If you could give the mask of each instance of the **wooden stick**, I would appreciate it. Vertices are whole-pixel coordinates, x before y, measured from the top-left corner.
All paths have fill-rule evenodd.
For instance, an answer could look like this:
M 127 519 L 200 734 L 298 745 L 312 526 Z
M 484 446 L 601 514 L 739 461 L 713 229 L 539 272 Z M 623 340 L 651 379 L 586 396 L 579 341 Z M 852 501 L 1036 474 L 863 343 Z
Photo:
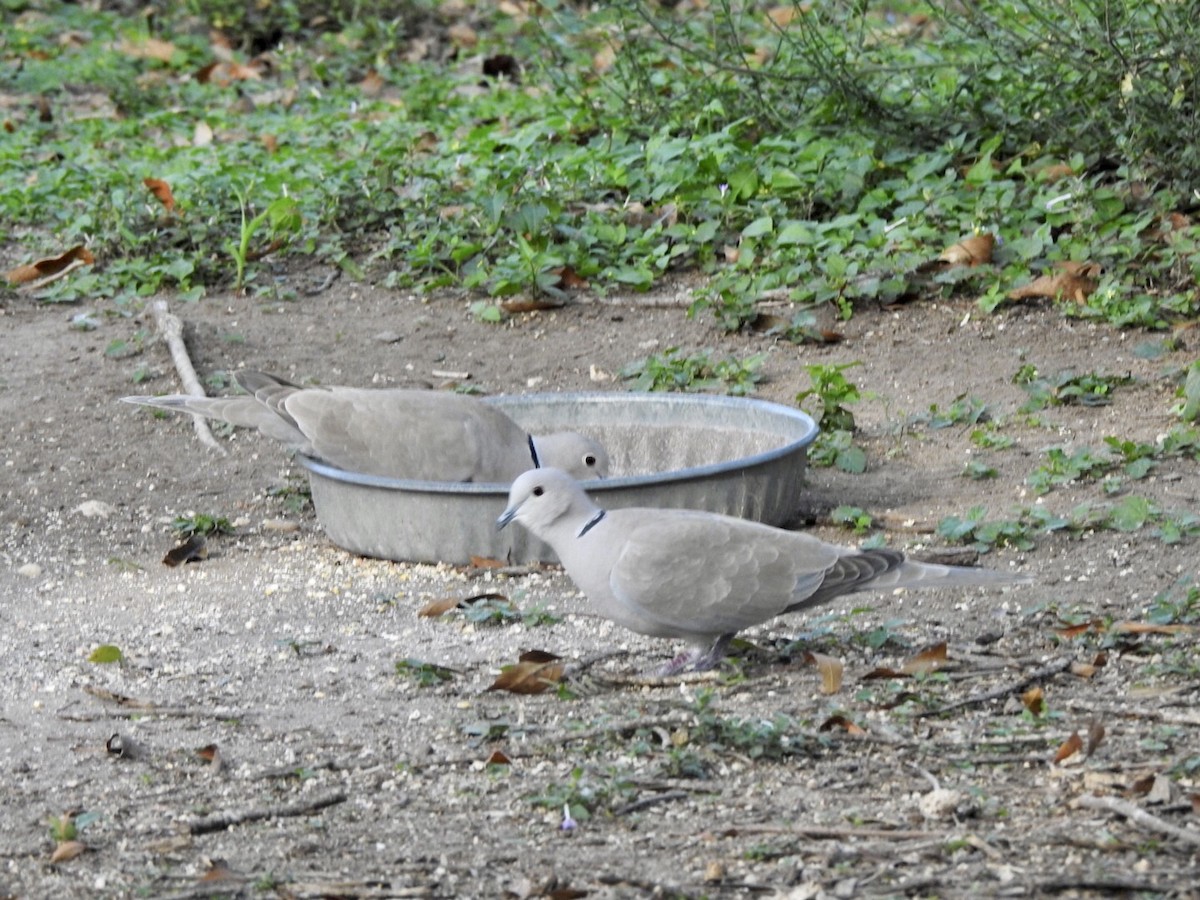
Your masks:
M 279 818 L 302 816 L 347 801 L 347 796 L 344 792 L 338 791 L 306 801 L 274 807 L 253 808 L 237 812 L 220 813 L 190 820 L 186 825 L 188 832 L 194 835 L 216 832 L 244 823 Z
M 1149 813 L 1132 803 L 1115 797 L 1085 795 L 1076 799 L 1073 805 L 1088 809 L 1112 812 L 1122 816 L 1144 829 L 1161 833 L 1196 847 L 1200 847 L 1200 830 L 1182 828 L 1167 822 Z
M 938 708 L 915 713 L 917 718 L 934 716 L 963 707 L 976 705 L 1003 698 L 1020 691 L 1032 683 L 1058 674 L 1066 670 L 1074 660 L 1074 656 L 1068 655 L 1052 661 L 1016 681 L 949 703 Z
M 169 311 L 168 303 L 164 300 L 155 300 L 149 306 L 155 318 L 159 332 L 169 348 L 174 365 L 186 392 L 191 396 L 202 397 L 207 396 L 193 366 L 183 339 L 183 325 L 180 319 Z M 198 439 L 206 446 L 222 455 L 226 455 L 227 451 L 222 447 L 212 434 L 207 422 L 202 416 L 193 415 L 193 424 Z

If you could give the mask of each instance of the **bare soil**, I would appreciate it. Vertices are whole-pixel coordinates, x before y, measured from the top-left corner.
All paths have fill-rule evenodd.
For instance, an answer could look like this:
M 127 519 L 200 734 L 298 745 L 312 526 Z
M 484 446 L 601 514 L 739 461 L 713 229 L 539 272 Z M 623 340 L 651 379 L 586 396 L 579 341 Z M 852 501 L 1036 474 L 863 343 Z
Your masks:
M 76 308 L 43 307 L 22 296 L 0 310 L 0 618 L 4 663 L 0 703 L 0 897 L 742 897 L 1198 895 L 1200 686 L 1195 634 L 1058 632 L 1066 621 L 1144 622 L 1156 594 L 1180 598 L 1200 568 L 1195 541 L 1168 546 L 1149 530 L 1042 536 L 1031 553 L 1000 549 L 980 562 L 1030 572 L 1037 583 L 1011 590 L 868 594 L 746 633 L 753 644 L 715 679 L 639 684 L 635 680 L 679 648 L 624 632 L 597 618 L 556 569 L 517 575 L 361 559 L 329 544 L 312 511 L 287 496 L 304 478 L 280 448 L 246 431 L 225 437 L 226 457 L 200 447 L 186 418 L 163 418 L 116 402 L 121 395 L 179 390 L 165 347 L 149 339 L 140 355 L 114 360 L 104 350 L 154 323 L 96 312 L 96 330 L 72 329 Z M 1100 447 L 1106 434 L 1150 443 L 1173 424 L 1171 372 L 1188 354 L 1142 360 L 1133 347 L 1156 336 L 1081 323 L 1039 306 L 980 316 L 970 302 L 859 310 L 836 345 L 794 346 L 760 334 L 726 336 L 686 314 L 686 284 L 646 297 L 589 298 L 495 326 L 473 320 L 462 297 L 422 299 L 342 280 L 295 303 L 265 303 L 231 294 L 175 307 L 202 376 L 246 366 L 323 383 L 444 387 L 441 371 L 462 372 L 488 392 L 625 388 L 618 369 L 655 349 L 715 347 L 736 355 L 770 351 L 758 397 L 788 403 L 809 384 L 804 364 L 862 361 L 846 374 L 870 395 L 855 408 L 871 467 L 863 476 L 812 468 L 808 503 L 796 516 L 829 541 L 859 539 L 829 524 L 828 509 L 846 502 L 878 515 L 890 543 L 923 555 L 942 546 L 930 530 L 942 517 L 985 504 L 996 519 L 1038 502 L 1059 511 L 1106 498 L 1097 483 L 1069 485 L 1039 500 L 1024 483 L 1048 447 Z M 1032 423 L 1013 414 L 1026 395 L 1010 380 L 1021 364 L 1134 376 L 1107 407 L 1053 406 Z M 532 648 L 584 665 L 565 696 L 487 692 L 498 670 Z M 909 419 L 965 394 L 987 401 L 1017 444 L 1006 451 L 979 451 L 964 425 L 933 430 Z M 463 614 L 418 618 L 431 599 L 499 591 L 524 610 L 544 603 L 558 623 L 473 624 Z M 226 515 L 238 531 L 211 541 L 208 560 L 171 569 L 161 563 L 176 515 Z M 1174 459 L 1129 488 L 1170 510 L 1197 510 L 1200 478 L 1195 459 Z M 945 640 L 950 662 L 936 675 L 904 679 L 864 678 Z M 52 862 L 51 818 L 84 813 L 80 856 Z M 839 692 L 826 696 L 806 650 L 841 659 L 846 678 Z M 395 671 L 404 658 L 448 666 L 454 676 L 428 687 Z M 996 466 L 999 477 L 981 482 L 960 476 L 972 458 Z M 1055 763 L 1058 747 L 1076 732 L 1096 746 Z M 88 661 L 102 643 L 122 649 L 123 665 Z M 1020 698 L 1031 687 L 1044 691 L 1045 711 L 1034 716 Z M 575 828 L 564 828 L 563 803 L 573 803 Z

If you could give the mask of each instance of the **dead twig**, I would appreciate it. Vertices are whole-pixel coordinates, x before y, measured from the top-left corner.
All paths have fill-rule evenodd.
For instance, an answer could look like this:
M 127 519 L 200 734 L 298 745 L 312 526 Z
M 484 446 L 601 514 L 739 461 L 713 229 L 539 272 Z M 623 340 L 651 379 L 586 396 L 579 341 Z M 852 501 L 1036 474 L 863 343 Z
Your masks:
M 614 817 L 621 817 L 661 803 L 666 803 L 688 798 L 690 794 L 686 791 L 678 790 L 644 797 L 624 805 L 613 812 Z
M 166 300 L 155 300 L 149 306 L 155 318 L 159 333 L 169 348 L 172 359 L 185 391 L 191 396 L 202 397 L 206 395 L 190 359 L 183 337 L 183 325 L 180 319 L 171 313 Z M 193 415 L 193 422 L 197 437 L 202 443 L 222 455 L 226 455 L 226 451 L 217 441 L 204 418 L 198 415 Z
M 1018 680 L 944 705 L 937 708 L 916 713 L 916 718 L 935 716 L 964 707 L 978 705 L 1002 698 L 1021 691 L 1032 683 L 1049 678 L 1066 670 L 1074 660 L 1074 656 L 1063 656 L 1029 673 Z
M 716 833 L 722 837 L 735 837 L 741 835 L 788 835 L 818 840 L 870 839 L 896 841 L 925 840 L 945 840 L 949 835 L 945 832 L 873 828 L 843 828 L 808 826 L 785 827 L 777 826 L 746 825 L 724 829 Z
M 1072 805 L 1089 809 L 1115 813 L 1127 819 L 1143 829 L 1157 832 L 1171 837 L 1195 847 L 1200 847 L 1200 830 L 1181 828 L 1147 812 L 1129 801 L 1114 797 L 1085 795 L 1076 799 Z
M 1103 717 L 1142 719 L 1176 725 L 1200 727 L 1200 714 L 1174 713 L 1159 709 L 1151 709 L 1136 707 L 1122 707 L 1098 706 L 1094 704 L 1069 701 L 1062 704 L 1064 708 L 1074 712 L 1090 713 Z
M 220 813 L 190 820 L 186 825 L 187 831 L 193 835 L 210 833 L 223 830 L 243 823 L 282 818 L 303 816 L 346 801 L 348 796 L 341 790 L 306 801 L 273 807 L 260 807 L 241 811 Z

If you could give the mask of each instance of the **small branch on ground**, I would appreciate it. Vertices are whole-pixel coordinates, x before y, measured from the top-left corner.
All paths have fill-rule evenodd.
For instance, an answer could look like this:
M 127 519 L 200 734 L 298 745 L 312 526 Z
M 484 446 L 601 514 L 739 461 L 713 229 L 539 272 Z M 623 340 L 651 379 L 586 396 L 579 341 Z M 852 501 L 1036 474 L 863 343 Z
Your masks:
M 937 708 L 916 713 L 915 718 L 935 716 L 964 707 L 978 705 L 1006 697 L 1023 690 L 1032 683 L 1050 678 L 1067 670 L 1074 660 L 1074 656 L 1065 656 L 1052 661 L 1015 681 L 950 703 Z
M 193 835 L 211 833 L 249 822 L 303 816 L 346 801 L 348 796 L 343 792 L 338 791 L 307 801 L 273 807 L 252 808 L 244 811 L 222 813 L 190 820 L 186 824 L 187 831 Z
M 1071 805 L 1088 809 L 1116 813 L 1145 830 L 1158 832 L 1195 847 L 1200 847 L 1200 830 L 1181 828 L 1147 812 L 1129 801 L 1113 797 L 1085 795 L 1076 799 Z
M 172 359 L 185 391 L 191 396 L 202 397 L 207 396 L 193 366 L 183 339 L 183 325 L 181 320 L 170 312 L 166 300 L 156 300 L 149 305 L 155 318 L 159 333 L 169 348 Z M 222 455 L 228 453 L 214 437 L 205 419 L 197 415 L 193 415 L 194 430 L 200 442 Z
M 641 798 L 625 805 L 614 811 L 613 815 L 619 818 L 658 804 L 670 802 L 689 798 L 689 792 L 677 790 Z

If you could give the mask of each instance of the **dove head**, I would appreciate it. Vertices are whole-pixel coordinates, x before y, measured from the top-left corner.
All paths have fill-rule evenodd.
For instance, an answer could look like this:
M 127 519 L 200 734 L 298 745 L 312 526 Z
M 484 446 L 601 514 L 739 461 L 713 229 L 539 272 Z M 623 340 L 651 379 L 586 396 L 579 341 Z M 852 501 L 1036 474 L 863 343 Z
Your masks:
M 508 507 L 496 522 L 498 530 L 515 520 L 535 535 L 553 545 L 551 537 L 562 526 L 570 527 L 575 521 L 585 522 L 596 514 L 598 509 L 575 480 L 566 473 L 556 468 L 540 468 L 525 472 L 514 481 L 510 489 Z
M 531 438 L 538 466 L 560 469 L 578 480 L 585 480 L 608 477 L 609 472 L 609 457 L 604 448 L 597 442 L 581 434 L 573 432 L 561 432 Z

